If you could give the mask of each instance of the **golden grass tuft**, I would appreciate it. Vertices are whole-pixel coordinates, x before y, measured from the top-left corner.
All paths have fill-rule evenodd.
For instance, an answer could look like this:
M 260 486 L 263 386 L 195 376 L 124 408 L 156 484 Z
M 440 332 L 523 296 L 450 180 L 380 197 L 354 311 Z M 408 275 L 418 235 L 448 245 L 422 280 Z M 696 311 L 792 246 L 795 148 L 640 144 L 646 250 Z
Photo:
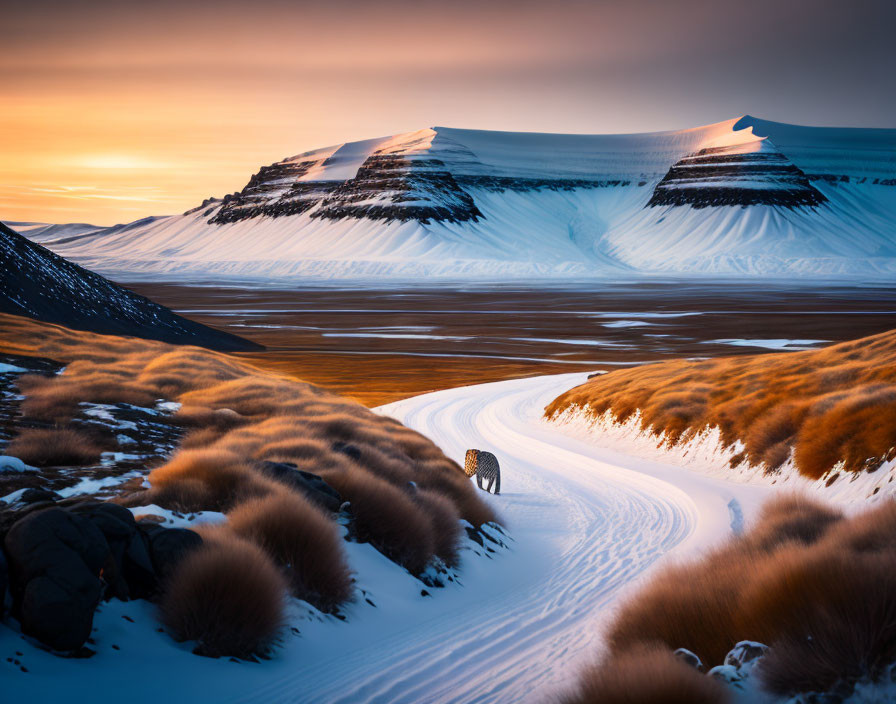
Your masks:
M 351 577 L 338 528 L 321 509 L 302 497 L 282 489 L 266 497 L 244 502 L 228 514 L 228 526 L 238 535 L 250 540 L 265 550 L 283 570 L 291 590 L 294 595 L 307 601 L 323 611 L 330 612 L 351 599 L 353 591 Z
M 19 458 L 27 464 L 39 467 L 94 464 L 99 462 L 102 450 L 90 437 L 71 429 L 59 428 L 49 429 L 23 429 L 12 440 L 3 453 Z
M 435 554 L 449 566 L 456 566 L 459 562 L 459 553 L 461 534 L 461 528 L 460 517 L 457 510 L 451 501 L 441 494 L 428 490 L 418 490 L 413 497 L 424 513 L 430 519 L 433 529 Z
M 842 512 L 832 507 L 798 494 L 784 494 L 768 500 L 761 509 L 755 524 L 745 540 L 761 550 L 768 551 L 787 541 L 798 541 L 807 545 L 817 542 L 833 525 L 843 518 Z
M 778 696 L 811 691 L 825 691 L 842 679 L 854 681 L 864 676 L 876 677 L 896 656 L 896 501 L 888 501 L 852 518 L 843 518 L 838 511 L 796 496 L 775 499 L 764 507 L 754 527 L 743 537 L 733 539 L 695 562 L 661 568 L 646 585 L 622 606 L 610 627 L 608 641 L 613 652 L 619 654 L 644 645 L 692 649 L 709 667 L 722 663 L 725 653 L 739 640 L 757 640 L 771 646 L 758 671 L 766 688 Z
M 661 648 L 641 646 L 622 653 L 584 672 L 581 677 L 577 690 L 561 699 L 562 704 L 723 704 L 731 699 L 724 685 L 701 673 L 678 658 L 670 651 Z
M 147 478 L 152 488 L 146 493 L 138 495 L 141 503 L 155 503 L 164 507 L 186 512 L 205 510 L 226 511 L 243 501 L 268 494 L 275 490 L 275 485 L 259 475 L 249 463 L 234 453 L 219 450 L 197 449 L 180 451 L 166 464 L 152 471 Z
M 775 575 L 769 575 L 764 584 L 780 596 L 769 604 L 758 604 L 759 608 L 766 606 L 761 622 L 766 623 L 777 615 L 787 625 L 771 643 L 772 647 L 760 663 L 759 674 L 766 689 L 781 696 L 811 691 L 827 691 L 842 680 L 855 681 L 866 676 L 876 679 L 882 675 L 886 667 L 896 661 L 896 552 L 891 551 L 855 554 L 833 552 L 793 561 Z M 755 587 L 758 592 L 764 583 L 758 582 Z
M 134 383 L 127 373 L 111 373 L 106 371 L 86 370 L 76 376 L 56 376 L 24 375 L 18 379 L 17 385 L 26 397 L 22 405 L 23 416 L 27 418 L 55 422 L 65 422 L 75 415 L 81 402 L 98 403 L 126 403 L 142 406 L 151 406 L 159 396 L 154 390 Z
M 234 535 L 224 527 L 203 531 L 204 546 L 187 555 L 177 566 L 166 583 L 159 605 L 161 619 L 177 640 L 192 640 L 197 642 L 196 653 L 212 657 L 228 656 L 245 657 L 268 654 L 279 636 L 283 623 L 285 585 L 280 572 L 263 550 L 250 542 Z
M 885 333 L 816 350 L 733 357 L 699 361 L 678 360 L 614 371 L 594 378 L 556 398 L 545 410 L 550 419 L 572 409 L 580 409 L 598 417 L 609 411 L 620 422 L 640 411 L 642 427 L 660 435 L 663 431 L 674 444 L 701 430 L 718 427 L 726 447 L 739 440 L 745 444 L 743 458 L 753 465 L 763 464 L 771 472 L 792 457 L 799 472 L 817 480 L 841 462 L 846 473 L 872 468 L 896 456 L 896 330 Z
M 720 663 L 734 644 L 748 636 L 739 637 L 735 618 L 742 589 L 748 574 L 763 561 L 764 555 L 754 550 L 743 550 L 738 546 L 712 551 L 700 562 L 669 566 L 657 572 L 651 580 L 621 606 L 609 631 L 608 640 L 614 652 L 621 652 L 641 644 L 660 644 L 672 651 L 682 646 L 696 653 L 709 667 Z
M 369 542 L 391 559 L 404 567 L 413 574 L 421 574 L 435 554 L 436 538 L 433 525 L 420 505 L 405 491 L 355 465 L 347 470 L 325 473 L 324 477 L 349 503 L 358 540 Z

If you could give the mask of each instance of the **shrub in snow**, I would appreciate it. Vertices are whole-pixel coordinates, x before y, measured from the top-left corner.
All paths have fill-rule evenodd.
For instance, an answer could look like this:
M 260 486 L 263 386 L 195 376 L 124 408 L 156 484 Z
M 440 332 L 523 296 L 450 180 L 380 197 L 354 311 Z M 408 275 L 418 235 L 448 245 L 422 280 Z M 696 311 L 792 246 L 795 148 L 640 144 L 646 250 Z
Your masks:
M 789 541 L 797 541 L 807 545 L 814 543 L 835 523 L 843 517 L 842 511 L 799 494 L 786 494 L 768 500 L 762 507 L 753 527 L 746 539 L 758 548 L 764 550 L 769 550 Z
M 204 545 L 186 556 L 177 566 L 169 578 L 160 602 L 161 619 L 176 639 L 197 641 L 195 653 L 213 657 L 222 656 L 246 657 L 268 654 L 279 635 L 283 622 L 285 584 L 280 571 L 262 549 L 224 528 L 203 530 Z
M 158 396 L 151 388 L 137 382 L 131 370 L 117 369 L 112 365 L 95 365 L 79 361 L 68 365 L 65 374 L 49 377 L 38 375 L 26 375 L 19 378 L 17 384 L 26 397 L 22 404 L 23 415 L 30 418 L 64 423 L 76 414 L 80 403 L 127 403 L 143 407 L 152 406 Z
M 665 567 L 621 608 L 608 634 L 612 651 L 619 653 L 645 643 L 661 643 L 670 649 L 684 645 L 715 670 L 713 675 L 725 678 L 734 671 L 737 680 L 752 678 L 773 694 L 788 696 L 809 692 L 825 692 L 862 681 L 879 679 L 896 657 L 896 503 L 891 500 L 852 518 L 843 518 L 838 511 L 803 499 L 785 496 L 766 504 L 752 530 L 692 563 Z M 742 641 L 746 636 L 760 642 Z
M 70 465 L 87 465 L 99 462 L 102 450 L 90 437 L 71 429 L 53 428 L 49 429 L 22 429 L 6 448 L 6 452 L 28 464 L 40 467 Z
M 414 497 L 417 502 L 431 521 L 435 543 L 435 554 L 449 566 L 456 566 L 459 561 L 459 550 L 461 531 L 460 517 L 452 502 L 443 496 L 433 491 L 424 489 L 416 491 Z
M 421 506 L 406 492 L 358 467 L 352 467 L 345 471 L 328 473 L 325 477 L 350 503 L 354 529 L 358 540 L 370 543 L 388 557 L 404 567 L 413 574 L 423 573 L 435 553 L 435 538 L 433 525 Z
M 763 609 L 762 620 L 779 620 L 776 634 L 768 652 L 757 666 L 758 674 L 766 689 L 774 693 L 788 695 L 804 692 L 826 692 L 842 680 L 853 682 L 867 676 L 877 678 L 896 656 L 896 546 L 888 550 L 858 553 L 843 551 L 839 545 L 831 544 L 808 555 L 793 557 L 772 574 L 766 575 L 754 584 L 755 592 L 747 596 L 750 607 Z M 773 590 L 771 599 L 761 597 L 760 589 Z
M 228 514 L 228 526 L 237 534 L 261 546 L 283 570 L 292 593 L 324 611 L 330 612 L 352 597 L 352 581 L 343 548 L 343 543 L 338 526 L 319 508 L 303 497 L 284 489 L 274 494 L 245 502 Z
M 444 459 L 421 462 L 423 471 L 414 479 L 416 484 L 422 489 L 430 490 L 451 500 L 456 507 L 462 519 L 467 520 L 474 528 L 479 528 L 485 524 L 500 522 L 493 509 L 481 499 L 473 485 L 462 472 L 456 468 L 452 471 L 448 465 L 449 461 Z
M 702 674 L 669 651 L 656 647 L 639 647 L 610 658 L 598 666 L 584 672 L 576 691 L 560 700 L 565 704 L 723 704 L 730 699 L 726 686 L 712 678 Z
M 152 471 L 148 478 L 151 488 L 147 494 L 137 494 L 134 499 L 142 504 L 153 503 L 168 508 L 189 512 L 208 510 L 226 511 L 245 499 L 266 495 L 276 488 L 271 482 L 263 478 L 253 469 L 251 464 L 235 454 L 227 451 L 202 449 L 204 450 L 185 450 L 178 453 L 166 464 Z

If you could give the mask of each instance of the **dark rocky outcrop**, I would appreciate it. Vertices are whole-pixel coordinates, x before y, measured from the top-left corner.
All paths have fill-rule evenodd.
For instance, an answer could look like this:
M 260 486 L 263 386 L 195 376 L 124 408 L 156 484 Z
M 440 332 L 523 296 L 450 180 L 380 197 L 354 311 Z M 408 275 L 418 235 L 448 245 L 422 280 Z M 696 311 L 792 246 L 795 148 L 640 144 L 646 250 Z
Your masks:
M 741 145 L 703 149 L 682 159 L 672 166 L 655 189 L 647 206 L 678 206 L 689 205 L 695 208 L 722 206 L 774 205 L 790 208 L 819 206 L 828 199 L 812 186 L 805 174 L 766 141 L 761 146 Z
M 178 344 L 189 344 L 222 350 L 240 350 L 261 349 L 259 345 L 230 334 L 200 324 L 177 315 L 173 311 L 81 267 L 36 244 L 0 223 L 0 312 L 24 316 L 51 323 L 62 324 L 70 328 L 98 333 L 140 337 Z
M 338 441 L 333 443 L 331 447 L 334 451 L 344 455 L 353 460 L 360 460 L 361 456 L 361 450 L 356 445 L 342 441 Z
M 41 488 L 28 488 L 22 494 L 20 500 L 26 504 L 34 504 L 40 502 L 56 502 L 62 497 L 56 492 Z
M 457 183 L 464 187 L 475 188 L 496 192 L 512 191 L 519 192 L 526 192 L 542 190 L 559 191 L 568 191 L 584 189 L 609 188 L 627 186 L 631 184 L 631 180 L 619 179 L 565 179 L 557 178 L 553 179 L 483 175 L 463 174 L 455 176 Z
M 224 197 L 220 210 L 209 220 L 209 224 L 224 224 L 260 216 L 277 217 L 302 213 L 319 203 L 339 182 L 299 181 L 312 167 L 323 163 L 322 159 L 306 159 L 301 156 L 262 167 L 241 191 Z
M 110 554 L 104 566 L 103 577 L 110 590 L 109 596 L 114 596 L 123 600 L 139 597 L 147 597 L 153 594 L 157 588 L 156 574 L 149 554 L 148 544 L 144 536 L 138 529 L 132 513 L 120 505 L 103 502 L 90 502 L 76 505 L 69 510 L 73 513 L 88 518 L 102 533 L 107 543 Z
M 263 461 L 260 466 L 261 472 L 270 478 L 287 485 L 291 488 L 299 491 L 310 500 L 329 511 L 338 513 L 342 500 L 340 494 L 328 484 L 318 475 L 298 469 L 295 464 L 290 463 Z
M 202 537 L 190 530 L 137 525 L 131 512 L 121 506 L 106 502 L 83 501 L 72 504 L 39 509 L 28 506 L 7 532 L 2 542 L 9 564 L 8 573 L 13 612 L 21 623 L 23 632 L 36 638 L 55 651 L 74 651 L 84 645 L 91 633 L 94 612 L 101 599 L 115 597 L 120 599 L 149 598 L 158 592 L 163 580 L 184 555 L 202 544 Z M 0 588 L 6 572 L 0 558 Z
M 3 541 L 10 565 L 10 586 L 13 598 L 13 611 L 20 621 L 23 631 L 56 650 L 64 651 L 77 649 L 85 643 L 91 632 L 94 611 L 103 594 L 100 574 L 109 556 L 109 547 L 102 533 L 88 518 L 57 508 L 29 514 L 11 528 Z
M 482 215 L 472 198 L 458 183 L 441 160 L 418 154 L 375 154 L 369 157 L 358 170 L 355 177 L 340 184 L 321 202 L 320 208 L 311 213 L 311 217 L 332 219 L 361 218 L 404 221 L 415 220 L 422 222 L 437 221 L 459 222 L 479 219 Z
M 201 546 L 203 541 L 200 535 L 194 531 L 182 528 L 168 528 L 155 524 L 141 524 L 140 528 L 148 543 L 149 552 L 154 570 L 159 580 L 163 581 L 173 570 L 184 556 Z

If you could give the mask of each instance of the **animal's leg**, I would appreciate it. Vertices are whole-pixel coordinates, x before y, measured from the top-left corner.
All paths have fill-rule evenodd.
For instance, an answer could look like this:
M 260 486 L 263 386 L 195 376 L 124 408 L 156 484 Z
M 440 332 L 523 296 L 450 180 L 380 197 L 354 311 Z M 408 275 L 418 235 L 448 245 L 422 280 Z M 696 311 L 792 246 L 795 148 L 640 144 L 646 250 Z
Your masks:
M 495 478 L 494 474 L 489 477 L 488 483 L 486 489 L 487 492 L 490 492 L 494 483 Z
M 479 489 L 482 489 L 482 479 L 481 475 L 477 473 L 476 477 L 477 483 Z
M 495 490 L 494 492 L 496 495 L 500 493 L 500 473 L 497 473 L 495 477 Z

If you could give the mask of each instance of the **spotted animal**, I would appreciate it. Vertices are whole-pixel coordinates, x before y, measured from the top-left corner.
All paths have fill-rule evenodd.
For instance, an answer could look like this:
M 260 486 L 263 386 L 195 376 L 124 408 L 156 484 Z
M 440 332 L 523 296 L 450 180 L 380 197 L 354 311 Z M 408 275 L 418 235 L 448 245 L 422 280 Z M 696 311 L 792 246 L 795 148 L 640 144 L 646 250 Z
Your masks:
M 468 477 L 476 476 L 478 488 L 483 489 L 482 483 L 483 479 L 487 480 L 487 485 L 485 489 L 487 492 L 491 490 L 494 483 L 494 494 L 500 494 L 500 468 L 497 458 L 490 452 L 473 449 L 469 449 L 466 453 L 465 462 L 465 472 Z

